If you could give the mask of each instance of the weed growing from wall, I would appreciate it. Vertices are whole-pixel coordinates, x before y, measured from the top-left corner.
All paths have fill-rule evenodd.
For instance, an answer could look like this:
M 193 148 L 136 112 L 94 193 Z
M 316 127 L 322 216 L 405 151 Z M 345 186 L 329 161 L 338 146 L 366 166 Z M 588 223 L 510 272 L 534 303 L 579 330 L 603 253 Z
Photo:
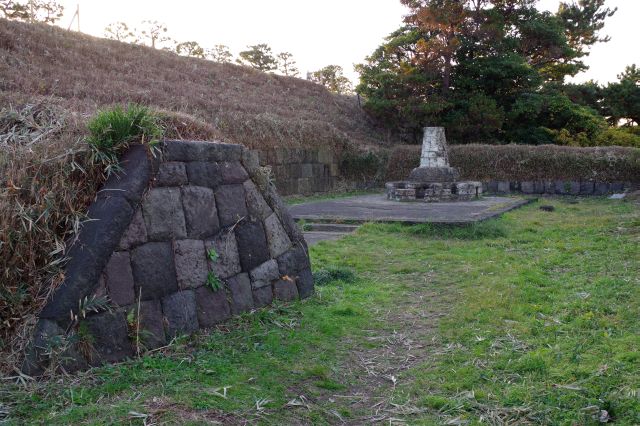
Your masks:
M 125 108 L 118 106 L 100 111 L 88 124 L 90 135 L 87 141 L 91 148 L 91 160 L 96 164 L 104 165 L 106 175 L 119 170 L 118 157 L 131 143 L 142 143 L 154 147 L 162 136 L 162 130 L 159 124 L 157 116 L 146 107 L 134 104 L 130 104 Z

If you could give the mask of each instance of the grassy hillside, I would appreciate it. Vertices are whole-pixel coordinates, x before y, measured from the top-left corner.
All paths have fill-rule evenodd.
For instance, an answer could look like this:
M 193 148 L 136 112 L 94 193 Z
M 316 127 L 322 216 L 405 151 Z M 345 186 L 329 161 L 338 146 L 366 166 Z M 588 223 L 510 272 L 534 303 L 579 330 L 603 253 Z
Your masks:
M 94 112 L 98 107 L 115 103 L 136 102 L 167 110 L 189 114 L 213 126 L 219 137 L 255 148 L 276 145 L 305 146 L 342 144 L 349 141 L 357 145 L 374 146 L 394 141 L 383 139 L 352 97 L 332 94 L 322 86 L 300 79 L 263 73 L 246 67 L 178 56 L 174 53 L 97 38 L 41 24 L 26 24 L 0 19 L 0 104 L 32 102 L 37 98 L 44 97 L 54 100 L 66 109 L 85 114 Z

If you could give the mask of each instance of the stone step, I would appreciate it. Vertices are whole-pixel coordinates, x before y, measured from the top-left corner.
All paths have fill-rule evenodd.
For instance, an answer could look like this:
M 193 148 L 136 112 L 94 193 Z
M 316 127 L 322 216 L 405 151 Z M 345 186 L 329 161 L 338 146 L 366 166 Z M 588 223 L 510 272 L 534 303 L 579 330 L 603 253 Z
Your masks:
M 344 233 L 350 233 L 355 231 L 360 225 L 345 224 L 325 223 L 306 223 L 304 226 L 304 232 L 321 232 Z

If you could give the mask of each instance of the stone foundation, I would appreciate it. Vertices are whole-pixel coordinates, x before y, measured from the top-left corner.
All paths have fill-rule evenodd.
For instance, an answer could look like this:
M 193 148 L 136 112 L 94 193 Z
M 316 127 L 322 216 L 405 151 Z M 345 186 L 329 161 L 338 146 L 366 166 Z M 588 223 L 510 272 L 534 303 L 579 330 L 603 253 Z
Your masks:
M 49 368 L 71 371 L 125 359 L 139 353 L 165 345 L 174 337 L 212 326 L 237 314 L 268 305 L 275 299 L 286 301 L 311 296 L 314 287 L 306 245 L 303 237 L 267 177 L 260 171 L 256 155 L 238 145 L 203 142 L 169 141 L 162 144 L 162 155 L 154 158 L 140 145 L 131 147 L 122 159 L 123 174 L 108 179 L 88 213 L 89 219 L 82 227 L 77 240 L 70 249 L 64 282 L 43 309 L 23 367 L 25 374 L 37 375 Z
M 400 181 L 398 182 L 388 182 L 386 185 L 386 191 L 387 199 L 398 201 L 423 201 L 427 202 L 450 201 L 467 201 L 478 198 L 482 195 L 482 184 L 479 182 L 429 182 L 431 183 L 419 182 Z

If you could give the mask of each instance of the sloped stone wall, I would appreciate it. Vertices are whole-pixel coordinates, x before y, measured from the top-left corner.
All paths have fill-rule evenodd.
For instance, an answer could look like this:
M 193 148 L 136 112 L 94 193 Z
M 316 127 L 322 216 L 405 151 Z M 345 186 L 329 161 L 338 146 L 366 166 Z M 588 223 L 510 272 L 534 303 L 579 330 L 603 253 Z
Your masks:
M 125 359 L 143 351 L 166 345 L 174 337 L 212 326 L 237 314 L 268 305 L 275 299 L 287 301 L 307 297 L 313 293 L 313 283 L 306 245 L 300 232 L 268 179 L 261 173 L 256 155 L 238 145 L 201 142 L 167 141 L 162 144 L 162 154 L 155 158 L 142 146 L 133 146 L 122 158 L 123 174 L 108 181 L 89 210 L 89 221 L 85 223 L 71 249 L 64 282 L 43 310 L 23 370 L 28 374 L 39 374 L 49 367 L 61 367 L 68 371 Z
M 273 178 L 280 194 L 285 195 L 322 193 L 331 191 L 336 187 L 340 178 L 339 159 L 327 148 L 306 149 L 284 148 L 258 151 L 260 165 L 270 167 Z

